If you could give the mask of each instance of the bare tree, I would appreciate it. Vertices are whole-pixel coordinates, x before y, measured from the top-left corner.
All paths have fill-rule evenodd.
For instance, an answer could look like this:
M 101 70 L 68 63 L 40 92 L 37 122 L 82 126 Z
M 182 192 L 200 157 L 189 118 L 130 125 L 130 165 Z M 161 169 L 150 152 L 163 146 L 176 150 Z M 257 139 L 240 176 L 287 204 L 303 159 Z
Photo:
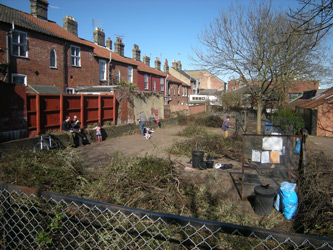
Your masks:
M 247 85 L 257 105 L 257 133 L 261 134 L 261 113 L 266 101 L 278 91 L 286 92 L 280 87 L 288 80 L 301 75 L 303 76 L 312 72 L 312 67 L 315 63 L 313 56 L 314 52 L 311 50 L 309 45 L 312 41 L 311 35 L 293 34 L 286 43 L 286 35 L 290 36 L 290 32 L 286 30 L 290 26 L 285 14 L 273 11 L 271 5 L 261 2 L 252 4 L 251 7 L 239 6 L 236 8 L 231 7 L 227 12 L 220 12 L 219 16 L 203 31 L 199 37 L 199 42 L 203 45 L 204 49 L 194 49 L 196 57 L 195 62 L 201 66 L 209 70 L 218 74 L 225 73 L 232 73 L 238 75 L 241 81 Z M 283 88 L 287 88 L 286 84 Z
M 295 10 L 290 9 L 289 16 L 296 21 L 292 27 L 296 31 L 302 33 L 311 34 L 315 34 L 316 36 L 314 45 L 316 45 L 316 42 L 325 36 L 332 26 L 333 22 L 333 0 L 298 0 L 301 7 Z

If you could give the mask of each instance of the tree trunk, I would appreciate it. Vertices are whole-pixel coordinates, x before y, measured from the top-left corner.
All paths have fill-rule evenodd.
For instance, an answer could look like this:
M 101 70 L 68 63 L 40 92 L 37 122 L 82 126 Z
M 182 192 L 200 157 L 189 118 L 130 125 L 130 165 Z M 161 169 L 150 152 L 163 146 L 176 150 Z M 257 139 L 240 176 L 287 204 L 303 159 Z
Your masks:
M 263 104 L 262 106 L 262 102 L 261 100 L 257 100 L 257 121 L 256 132 L 257 134 L 261 134 L 261 120 L 262 108 Z

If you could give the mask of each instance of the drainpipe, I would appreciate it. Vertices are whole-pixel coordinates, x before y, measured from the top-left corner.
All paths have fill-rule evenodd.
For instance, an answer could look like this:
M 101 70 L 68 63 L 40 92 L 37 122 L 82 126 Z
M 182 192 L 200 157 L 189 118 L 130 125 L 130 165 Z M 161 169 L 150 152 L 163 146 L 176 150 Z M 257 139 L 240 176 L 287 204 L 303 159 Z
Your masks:
M 6 57 L 7 71 L 5 77 L 4 82 L 9 83 L 10 83 L 10 57 L 9 46 L 10 42 L 11 30 L 10 32 L 6 32 Z
M 168 82 L 168 78 L 169 74 L 167 74 L 167 76 L 165 80 L 165 94 L 164 92 L 165 100 L 165 105 L 169 104 L 168 103 L 168 88 L 169 90 Z
M 110 53 L 108 65 L 108 87 L 110 84 L 110 68 L 112 57 L 112 53 L 110 49 Z

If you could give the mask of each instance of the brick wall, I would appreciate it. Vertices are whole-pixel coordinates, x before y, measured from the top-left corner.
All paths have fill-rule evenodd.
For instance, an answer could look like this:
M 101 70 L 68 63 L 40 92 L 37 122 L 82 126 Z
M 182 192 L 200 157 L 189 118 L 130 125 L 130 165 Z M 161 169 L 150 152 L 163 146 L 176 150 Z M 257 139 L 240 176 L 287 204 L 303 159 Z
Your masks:
M 317 130 L 316 132 L 317 136 L 324 136 L 333 137 L 333 104 L 326 104 L 328 103 L 321 105 L 317 110 Z
M 189 106 L 189 113 L 190 115 L 198 113 L 205 112 L 206 110 L 206 105 L 205 104 L 201 105 Z

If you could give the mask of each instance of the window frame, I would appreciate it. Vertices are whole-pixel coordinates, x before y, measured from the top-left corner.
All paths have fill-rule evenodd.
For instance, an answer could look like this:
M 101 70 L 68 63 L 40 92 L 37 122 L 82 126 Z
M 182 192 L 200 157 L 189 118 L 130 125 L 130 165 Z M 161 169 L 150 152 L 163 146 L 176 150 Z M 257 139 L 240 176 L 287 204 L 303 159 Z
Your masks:
M 128 75 L 127 80 L 129 83 L 133 83 L 133 66 L 128 66 Z
M 52 48 L 50 52 L 50 66 L 48 67 L 53 68 L 57 68 L 57 57 L 56 52 L 54 48 Z M 52 51 L 54 54 L 54 58 L 52 58 Z M 54 65 L 52 65 L 52 61 L 54 60 Z
M 116 83 L 120 83 L 121 79 L 121 73 L 119 69 L 116 71 Z
M 70 45 L 70 65 L 74 67 L 81 67 L 81 51 L 80 47 L 74 45 Z M 74 50 L 75 54 L 71 53 L 74 51 L 71 49 L 76 49 Z M 76 54 L 77 52 L 78 49 L 78 55 Z
M 27 86 L 27 75 L 23 74 L 13 73 L 11 75 L 11 82 L 14 84 L 24 84 L 22 85 Z M 22 77 L 23 79 L 23 83 L 15 83 L 14 81 L 14 77 Z
M 160 81 L 160 91 L 163 92 L 164 92 L 164 80 L 161 76 Z
M 66 87 L 65 92 L 67 94 L 75 94 L 75 89 L 74 88 Z M 72 93 L 69 93 L 70 92 Z
M 107 72 L 106 64 L 107 66 L 106 60 L 104 60 L 100 59 L 99 62 L 99 79 L 100 81 L 104 81 L 108 80 L 106 78 L 107 73 L 106 70 Z M 103 73 L 103 77 L 101 79 L 101 73 Z M 101 67 L 102 65 L 103 69 Z
M 156 91 L 156 81 L 154 79 L 153 84 L 153 91 Z
M 144 77 L 144 90 L 148 90 L 149 88 L 148 89 L 149 83 L 149 79 L 148 74 L 145 74 Z
M 18 57 L 27 58 L 28 56 L 28 39 L 27 32 L 19 31 L 20 30 L 16 30 L 12 33 L 11 38 L 11 55 Z M 18 34 L 18 41 L 16 42 L 14 42 L 14 34 Z M 24 35 L 25 37 L 25 41 L 23 42 L 21 42 L 21 35 Z M 17 51 L 16 49 L 17 54 L 14 53 L 14 46 L 17 46 Z M 21 49 L 22 47 L 24 51 L 24 55 L 20 55 L 21 53 Z

